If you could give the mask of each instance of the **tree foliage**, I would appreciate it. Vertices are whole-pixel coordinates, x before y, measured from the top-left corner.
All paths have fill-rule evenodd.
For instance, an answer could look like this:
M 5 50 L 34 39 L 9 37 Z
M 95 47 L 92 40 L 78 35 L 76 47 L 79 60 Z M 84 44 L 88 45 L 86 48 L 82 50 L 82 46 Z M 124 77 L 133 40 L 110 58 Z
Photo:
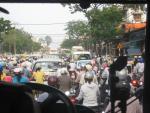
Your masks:
M 13 29 L 12 25 L 11 27 L 11 22 L 8 20 L 3 19 L 5 18 L 0 18 L 0 42 L 4 41 L 3 40 L 2 34 L 8 33 L 11 29 Z
M 123 15 L 122 10 L 118 7 L 114 5 L 110 6 L 112 7 L 105 7 L 102 9 L 93 9 L 89 11 L 88 10 L 87 17 L 88 18 L 91 29 L 91 36 L 97 40 L 103 40 L 107 39 L 105 40 L 112 38 L 117 35 L 118 35 L 118 32 L 116 32 L 116 27 L 121 23 Z
M 78 40 L 82 37 L 80 36 L 84 36 L 88 34 L 88 23 L 84 21 L 72 21 L 67 24 L 67 28 L 65 29 L 67 32 L 68 37 L 69 35 L 69 39 L 78 39 Z
M 12 30 L 7 34 L 5 34 L 3 42 L 3 51 L 5 52 L 16 53 L 20 54 L 18 53 L 23 53 L 25 52 L 30 53 L 34 51 L 38 51 L 41 47 L 40 43 L 34 42 L 31 38 L 32 36 L 26 32 L 22 30 L 18 29 L 14 29 Z
M 72 21 L 67 24 L 66 32 L 68 35 L 70 39 L 75 39 L 79 42 L 76 44 L 81 44 L 81 42 L 85 45 L 90 44 L 88 45 L 93 44 L 95 45 L 101 41 L 104 41 L 109 40 L 113 38 L 121 33 L 121 32 L 120 28 L 119 31 L 117 28 L 122 21 L 123 15 L 124 17 L 122 7 L 117 5 L 108 5 L 104 7 L 104 5 L 102 8 L 102 5 L 93 4 L 93 6 L 91 9 L 85 10 L 81 10 L 77 4 L 75 5 L 73 5 L 72 9 L 74 9 L 72 13 L 79 11 L 83 12 L 88 21 L 87 22 L 83 21 Z M 65 40 L 68 41 L 69 43 L 69 40 Z
M 5 32 L 6 33 L 10 31 L 8 30 L 10 30 L 14 27 L 11 26 L 11 22 L 8 20 L 3 19 L 5 18 L 0 18 L 0 32 Z
M 66 48 L 71 49 L 72 46 L 78 45 L 78 40 L 74 39 L 66 39 L 62 42 L 61 46 L 62 48 Z

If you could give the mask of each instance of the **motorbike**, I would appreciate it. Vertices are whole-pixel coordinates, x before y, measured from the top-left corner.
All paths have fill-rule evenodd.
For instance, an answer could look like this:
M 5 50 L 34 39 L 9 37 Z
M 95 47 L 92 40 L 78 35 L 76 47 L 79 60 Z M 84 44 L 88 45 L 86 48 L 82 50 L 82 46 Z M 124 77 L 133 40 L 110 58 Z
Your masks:
M 70 100 L 73 104 L 77 104 L 76 96 L 76 92 L 75 89 L 71 88 L 70 90 L 65 92 L 65 94 Z
M 101 94 L 99 104 L 102 111 L 105 110 L 105 109 L 109 103 L 110 97 L 110 90 L 108 86 L 107 84 L 106 86 L 106 82 L 107 78 L 102 78 L 101 76 L 101 81 L 103 81 L 101 85 L 100 86 L 100 90 Z
M 131 85 L 131 93 L 134 95 L 137 89 L 142 86 L 144 85 L 143 81 L 141 80 L 137 77 L 136 76 L 135 74 L 134 74 L 130 83 Z

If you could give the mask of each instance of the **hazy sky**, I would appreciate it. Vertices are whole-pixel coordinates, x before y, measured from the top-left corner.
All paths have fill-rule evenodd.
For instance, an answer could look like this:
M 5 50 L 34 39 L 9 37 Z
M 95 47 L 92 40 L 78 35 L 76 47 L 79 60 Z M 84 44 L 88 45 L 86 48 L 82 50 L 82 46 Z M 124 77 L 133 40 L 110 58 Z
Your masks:
M 22 28 L 26 31 L 30 33 L 34 36 L 39 38 L 40 37 L 45 37 L 46 35 L 47 34 L 51 36 L 53 41 L 51 45 L 51 47 L 59 47 L 60 43 L 61 43 L 65 36 L 65 32 L 66 22 L 68 22 L 72 20 L 84 20 L 86 19 L 82 13 L 79 13 L 71 14 L 68 7 L 64 7 L 60 4 L 8 4 L 0 3 L 0 6 L 8 10 L 11 13 L 8 15 L 4 14 L 0 12 L 0 17 L 3 17 L 10 20 L 17 25 L 14 25 L 18 28 Z M 21 24 L 50 24 L 48 25 L 19 25 Z

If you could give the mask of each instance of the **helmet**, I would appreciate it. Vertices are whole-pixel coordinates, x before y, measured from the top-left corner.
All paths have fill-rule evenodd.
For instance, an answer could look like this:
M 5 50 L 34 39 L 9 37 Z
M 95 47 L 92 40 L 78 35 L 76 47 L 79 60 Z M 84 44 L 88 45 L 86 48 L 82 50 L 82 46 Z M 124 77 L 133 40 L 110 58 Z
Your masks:
M 67 72 L 66 68 L 62 68 L 60 72 L 62 74 L 66 74 Z
M 84 78 L 87 79 L 93 79 L 94 77 L 94 73 L 92 71 L 88 71 L 87 73 L 86 71 Z
M 92 70 L 92 66 L 89 64 L 88 64 L 85 66 L 88 71 L 91 71 Z
M 143 63 L 144 62 L 143 58 L 138 58 L 138 62 Z
M 108 68 L 108 64 L 104 64 L 102 67 L 105 69 L 107 66 Z
M 24 63 L 22 63 L 22 67 L 27 67 L 27 65 L 24 61 Z
M 137 56 L 134 56 L 134 58 L 137 58 Z
M 19 74 L 17 73 L 22 73 L 23 69 L 22 71 L 22 68 L 15 68 L 14 71 L 14 73 Z
M 138 56 L 138 58 L 143 58 L 140 56 Z
M 58 87 L 58 80 L 57 76 L 49 76 L 48 79 L 48 85 L 51 86 Z

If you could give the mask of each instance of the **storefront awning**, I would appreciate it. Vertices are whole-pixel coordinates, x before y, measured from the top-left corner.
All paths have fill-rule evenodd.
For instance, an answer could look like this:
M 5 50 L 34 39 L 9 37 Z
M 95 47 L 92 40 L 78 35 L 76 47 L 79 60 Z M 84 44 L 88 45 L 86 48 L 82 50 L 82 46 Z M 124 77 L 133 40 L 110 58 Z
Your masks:
M 132 48 L 133 49 L 127 49 L 127 53 L 129 56 L 136 55 L 141 55 L 142 53 L 140 49 L 136 49 Z
M 125 33 L 126 32 L 128 32 L 133 30 L 140 29 L 146 27 L 146 23 L 126 23 L 128 24 L 124 24 Z

